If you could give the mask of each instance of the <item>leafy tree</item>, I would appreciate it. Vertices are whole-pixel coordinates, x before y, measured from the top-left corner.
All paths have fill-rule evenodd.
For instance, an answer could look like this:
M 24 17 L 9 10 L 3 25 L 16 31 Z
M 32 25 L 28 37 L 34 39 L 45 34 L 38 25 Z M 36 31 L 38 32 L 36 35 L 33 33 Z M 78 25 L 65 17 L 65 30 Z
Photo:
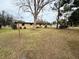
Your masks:
M 71 26 L 74 25 L 75 26 L 79 25 L 79 9 L 77 9 L 77 10 L 73 12 L 69 18 L 69 22 Z
M 73 6 L 70 7 L 72 8 L 76 8 L 75 11 L 74 9 L 71 15 L 72 16 L 69 16 L 68 20 L 70 21 L 68 23 L 70 24 L 68 25 L 75 26 L 79 25 L 79 19 L 78 21 L 79 17 L 79 0 L 74 0 Z
M 58 13 L 57 18 L 57 24 L 56 28 L 58 28 L 59 22 L 58 24 L 59 18 L 61 15 L 60 10 L 61 6 L 63 6 L 65 2 L 66 4 L 66 1 L 64 0 L 58 0 L 58 2 L 55 1 L 54 6 L 51 6 L 52 11 L 53 10 L 57 10 Z
M 66 19 L 68 20 L 69 15 L 70 14 L 66 12 L 70 11 L 70 13 L 73 6 L 74 0 L 57 0 L 59 1 L 56 0 L 54 4 L 54 7 L 52 7 L 52 10 L 57 10 L 58 13 L 57 18 L 57 26 L 56 26 L 58 29 L 59 22 L 58 22 L 61 16 L 62 16 Z M 60 9 L 63 8 L 63 10 Z
M 74 0 L 74 5 L 77 7 L 79 7 L 79 0 Z

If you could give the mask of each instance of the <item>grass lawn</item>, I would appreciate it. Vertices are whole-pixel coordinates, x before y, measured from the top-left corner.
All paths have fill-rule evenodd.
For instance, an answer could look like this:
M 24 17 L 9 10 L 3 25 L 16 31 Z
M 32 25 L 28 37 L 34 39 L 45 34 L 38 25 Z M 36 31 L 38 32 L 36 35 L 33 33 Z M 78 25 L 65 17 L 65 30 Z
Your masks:
M 45 29 L 41 28 L 42 29 L 37 29 L 35 30 L 31 29 L 21 30 L 21 36 L 19 39 L 18 30 L 5 29 L 1 29 L 0 32 L 0 59 L 79 59 L 79 30 L 71 29 L 58 30 L 53 28 L 49 29 Z

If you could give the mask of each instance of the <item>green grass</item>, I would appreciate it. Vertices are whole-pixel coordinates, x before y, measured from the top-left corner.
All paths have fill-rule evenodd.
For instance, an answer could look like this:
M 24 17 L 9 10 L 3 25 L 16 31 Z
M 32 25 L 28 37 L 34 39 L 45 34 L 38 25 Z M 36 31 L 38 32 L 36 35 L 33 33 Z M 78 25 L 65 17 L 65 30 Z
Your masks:
M 11 30 L 11 28 L 2 28 L 1 30 L 0 28 L 0 33 L 7 32 Z
M 51 28 L 52 29 L 48 28 L 50 29 L 38 28 L 40 29 L 32 30 L 34 29 L 29 29 L 21 30 L 21 36 L 19 39 L 18 30 L 6 29 L 1 29 L 0 32 L 0 59 L 23 59 L 23 58 L 27 59 L 25 58 L 30 59 L 79 59 L 79 52 L 78 54 L 79 50 L 78 52 L 79 48 L 79 35 L 78 37 L 79 33 L 79 30 L 75 30 L 69 29 L 59 30 Z

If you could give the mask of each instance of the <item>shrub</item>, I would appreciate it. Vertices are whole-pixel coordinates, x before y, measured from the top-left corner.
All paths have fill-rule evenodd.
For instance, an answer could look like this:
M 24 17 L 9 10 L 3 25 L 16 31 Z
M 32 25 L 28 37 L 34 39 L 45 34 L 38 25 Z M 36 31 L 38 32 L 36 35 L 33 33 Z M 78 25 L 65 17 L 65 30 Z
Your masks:
M 44 28 L 47 28 L 47 24 L 46 24 Z
M 11 25 L 12 29 L 17 29 L 17 28 L 16 24 L 13 24 Z
M 26 23 L 22 23 L 22 26 L 26 25 L 24 24 Z
M 64 29 L 69 27 L 66 25 L 61 25 L 60 24 L 59 29 Z
M 2 27 L 2 25 L 0 25 L 0 30 Z
M 26 29 L 26 27 L 23 28 Z
M 22 29 L 22 27 L 19 28 Z

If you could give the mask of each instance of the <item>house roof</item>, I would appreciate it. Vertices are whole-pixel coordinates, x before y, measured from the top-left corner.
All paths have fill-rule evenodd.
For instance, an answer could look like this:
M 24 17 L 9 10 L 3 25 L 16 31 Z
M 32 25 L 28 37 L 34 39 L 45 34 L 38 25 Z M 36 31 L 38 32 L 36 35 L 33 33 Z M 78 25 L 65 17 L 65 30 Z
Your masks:
M 18 24 L 16 23 L 25 24 L 34 24 L 30 22 L 14 22 L 14 23 Z

